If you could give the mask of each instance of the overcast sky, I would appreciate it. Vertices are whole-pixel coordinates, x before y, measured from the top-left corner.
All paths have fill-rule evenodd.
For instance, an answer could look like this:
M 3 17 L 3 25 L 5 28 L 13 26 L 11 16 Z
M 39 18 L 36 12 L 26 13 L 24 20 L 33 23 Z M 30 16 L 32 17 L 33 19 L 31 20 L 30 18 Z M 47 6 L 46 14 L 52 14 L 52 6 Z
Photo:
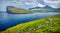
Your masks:
M 37 7 L 35 6 L 41 7 L 45 7 L 47 5 L 53 8 L 60 8 L 60 0 L 0 0 L 0 11 L 6 11 L 6 6 L 13 6 L 26 9 L 33 7 Z

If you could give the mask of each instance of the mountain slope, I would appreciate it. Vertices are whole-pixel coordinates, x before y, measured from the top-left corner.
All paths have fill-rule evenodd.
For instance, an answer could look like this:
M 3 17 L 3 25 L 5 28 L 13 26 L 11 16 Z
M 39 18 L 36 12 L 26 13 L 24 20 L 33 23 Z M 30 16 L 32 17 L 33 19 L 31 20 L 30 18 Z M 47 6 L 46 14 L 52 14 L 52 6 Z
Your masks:
M 41 19 L 35 20 L 36 21 L 32 21 L 25 23 L 19 24 L 6 30 L 0 33 L 60 33 L 60 13 L 59 15 L 51 16 Z
M 59 9 L 55 9 L 48 6 L 44 6 L 46 7 L 37 7 L 29 8 L 29 10 L 37 12 L 59 12 L 60 10 Z
M 12 13 L 23 14 L 32 13 L 32 11 L 27 10 L 19 8 L 18 8 L 11 6 L 7 6 L 7 11 L 8 13 Z
M 56 8 L 56 13 L 57 11 L 60 12 L 60 8 L 58 8 L 57 10 Z

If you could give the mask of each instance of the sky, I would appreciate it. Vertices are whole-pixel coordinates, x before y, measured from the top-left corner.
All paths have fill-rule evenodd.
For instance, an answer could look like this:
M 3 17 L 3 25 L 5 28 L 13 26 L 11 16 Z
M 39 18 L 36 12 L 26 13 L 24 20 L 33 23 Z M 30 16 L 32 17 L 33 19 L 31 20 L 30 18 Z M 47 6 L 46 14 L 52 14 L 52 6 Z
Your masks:
M 0 11 L 6 11 L 6 6 L 14 6 L 20 8 L 26 9 L 34 7 L 45 7 L 47 5 L 53 8 L 60 8 L 60 0 L 0 0 Z

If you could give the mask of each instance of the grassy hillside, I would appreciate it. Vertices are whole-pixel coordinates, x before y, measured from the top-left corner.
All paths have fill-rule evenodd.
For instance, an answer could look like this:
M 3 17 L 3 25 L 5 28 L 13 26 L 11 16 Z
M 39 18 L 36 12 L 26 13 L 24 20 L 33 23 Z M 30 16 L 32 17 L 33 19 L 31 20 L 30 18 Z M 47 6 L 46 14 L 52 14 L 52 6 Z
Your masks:
M 6 30 L 0 33 L 60 33 L 60 15 L 54 15 L 56 16 L 51 16 L 44 18 L 32 21 L 20 24 L 17 25 L 13 27 L 9 28 Z
M 31 10 L 29 11 L 38 12 L 60 12 L 60 11 L 56 11 L 55 9 L 51 10 L 52 9 L 42 9 L 38 10 Z
M 7 11 L 8 13 L 12 13 L 23 14 L 32 13 L 32 11 L 27 10 L 19 8 L 18 8 L 11 6 L 7 6 Z
M 46 7 L 36 7 L 30 8 L 28 9 L 34 12 L 60 12 L 60 8 L 56 9 L 52 8 L 48 6 L 44 6 Z
M 57 12 L 54 10 L 46 9 L 42 9 L 40 10 L 32 10 L 30 11 L 37 12 Z

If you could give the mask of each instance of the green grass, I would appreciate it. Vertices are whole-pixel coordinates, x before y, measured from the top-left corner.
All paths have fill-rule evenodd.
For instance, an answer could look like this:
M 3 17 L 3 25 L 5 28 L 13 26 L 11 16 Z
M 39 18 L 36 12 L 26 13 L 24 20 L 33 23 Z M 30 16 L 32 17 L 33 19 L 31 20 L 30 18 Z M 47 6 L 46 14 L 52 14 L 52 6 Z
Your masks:
M 34 13 L 31 11 L 20 8 L 17 8 L 12 6 L 8 6 L 7 9 L 12 13 L 23 14 Z
M 60 13 L 59 15 L 51 16 L 44 18 L 32 21 L 20 24 L 17 25 L 13 27 L 9 28 L 6 30 L 0 33 L 28 33 L 26 32 L 33 33 L 60 33 Z M 49 19 L 50 19 L 50 20 L 49 21 Z
M 54 9 L 48 9 L 42 8 L 39 10 L 33 10 L 33 9 L 30 11 L 37 12 L 59 12 L 59 10 L 57 11 Z

